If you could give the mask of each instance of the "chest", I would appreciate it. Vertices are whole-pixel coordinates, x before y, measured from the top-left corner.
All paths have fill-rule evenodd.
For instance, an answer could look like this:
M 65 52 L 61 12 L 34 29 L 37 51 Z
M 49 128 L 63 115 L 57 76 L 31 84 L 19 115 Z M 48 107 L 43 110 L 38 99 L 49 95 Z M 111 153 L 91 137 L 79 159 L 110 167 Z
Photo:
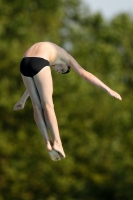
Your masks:
M 69 65 L 68 59 L 64 57 L 62 58 L 63 57 L 60 57 L 56 58 L 54 62 L 53 61 L 52 65 L 60 67 L 67 66 Z

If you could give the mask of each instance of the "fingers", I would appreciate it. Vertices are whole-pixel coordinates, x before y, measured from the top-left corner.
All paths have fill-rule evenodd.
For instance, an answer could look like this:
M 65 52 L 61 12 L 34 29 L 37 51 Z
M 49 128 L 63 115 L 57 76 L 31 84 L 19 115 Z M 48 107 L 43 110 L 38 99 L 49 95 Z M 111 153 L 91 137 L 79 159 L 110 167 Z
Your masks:
M 120 100 L 122 100 L 122 97 L 117 93 L 113 96 L 116 98 Z
M 111 95 L 111 96 L 117 98 L 117 99 L 122 100 L 122 97 L 116 92 L 112 90 L 108 93 Z
M 22 108 L 20 106 L 16 106 L 15 105 L 14 110 L 18 110 Z
M 118 99 L 121 100 L 122 100 L 122 97 L 119 95 Z
M 23 109 L 23 105 L 19 104 L 18 104 L 16 105 L 15 105 L 13 110 L 18 110 Z

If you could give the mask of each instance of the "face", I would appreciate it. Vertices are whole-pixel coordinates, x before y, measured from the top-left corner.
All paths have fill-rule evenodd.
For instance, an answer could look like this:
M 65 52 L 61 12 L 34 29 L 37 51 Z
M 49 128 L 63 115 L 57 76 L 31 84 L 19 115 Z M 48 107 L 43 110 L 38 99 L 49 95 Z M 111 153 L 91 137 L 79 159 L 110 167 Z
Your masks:
M 68 70 L 68 66 L 64 64 L 63 65 L 61 64 L 56 64 L 58 65 L 53 65 L 53 69 L 57 72 L 60 73 L 64 73 Z

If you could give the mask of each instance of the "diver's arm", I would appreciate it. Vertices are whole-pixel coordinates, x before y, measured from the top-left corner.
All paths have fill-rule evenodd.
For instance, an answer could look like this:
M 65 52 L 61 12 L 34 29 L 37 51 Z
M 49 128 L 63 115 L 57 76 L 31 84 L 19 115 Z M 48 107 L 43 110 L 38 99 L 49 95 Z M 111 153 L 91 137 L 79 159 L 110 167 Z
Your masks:
M 14 109 L 15 110 L 23 109 L 25 105 L 25 103 L 27 99 L 29 96 L 29 94 L 27 90 L 26 90 L 18 102 L 15 104 Z
M 71 67 L 72 68 L 84 79 L 89 82 L 101 88 L 107 92 L 112 96 L 120 100 L 122 100 L 121 96 L 116 92 L 111 89 L 100 80 L 95 76 L 89 72 L 83 69 L 71 55 L 69 55 L 69 64 Z

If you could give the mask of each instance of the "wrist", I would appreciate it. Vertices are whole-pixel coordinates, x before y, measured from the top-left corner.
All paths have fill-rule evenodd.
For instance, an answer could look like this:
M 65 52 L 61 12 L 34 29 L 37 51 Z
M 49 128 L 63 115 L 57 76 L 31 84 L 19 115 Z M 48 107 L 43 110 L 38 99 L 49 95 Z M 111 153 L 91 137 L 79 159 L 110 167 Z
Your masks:
M 23 97 L 20 97 L 22 98 L 18 101 L 21 103 L 25 103 L 26 101 L 27 100 Z

